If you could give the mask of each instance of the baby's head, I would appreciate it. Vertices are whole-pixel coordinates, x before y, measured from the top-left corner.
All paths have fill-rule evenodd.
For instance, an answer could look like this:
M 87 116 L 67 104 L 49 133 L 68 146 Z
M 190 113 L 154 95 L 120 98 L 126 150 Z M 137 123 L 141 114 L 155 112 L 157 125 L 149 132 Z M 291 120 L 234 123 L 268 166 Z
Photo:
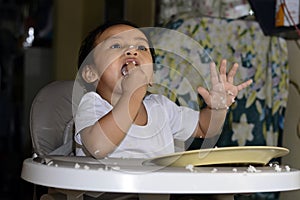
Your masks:
M 88 90 L 95 90 L 101 82 L 106 81 L 105 84 L 107 83 L 107 73 L 111 76 L 112 81 L 115 81 L 112 79 L 119 79 L 126 74 L 128 61 L 133 63 L 134 65 L 153 64 L 155 60 L 155 53 L 148 35 L 143 29 L 140 29 L 135 25 L 127 21 L 116 21 L 114 22 L 109 22 L 99 26 L 89 33 L 85 39 L 84 39 L 80 48 L 78 62 L 78 72 Z

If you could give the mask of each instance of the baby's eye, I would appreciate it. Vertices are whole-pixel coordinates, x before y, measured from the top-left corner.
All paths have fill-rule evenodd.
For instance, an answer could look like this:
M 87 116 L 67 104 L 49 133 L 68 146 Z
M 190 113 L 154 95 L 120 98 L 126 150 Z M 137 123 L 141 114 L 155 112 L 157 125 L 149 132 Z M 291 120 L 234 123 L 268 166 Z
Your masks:
M 148 50 L 146 46 L 142 45 L 138 45 L 137 49 L 139 50 L 146 51 Z
M 111 44 L 111 49 L 114 49 L 121 48 L 121 45 L 119 44 L 113 44 L 112 46 Z

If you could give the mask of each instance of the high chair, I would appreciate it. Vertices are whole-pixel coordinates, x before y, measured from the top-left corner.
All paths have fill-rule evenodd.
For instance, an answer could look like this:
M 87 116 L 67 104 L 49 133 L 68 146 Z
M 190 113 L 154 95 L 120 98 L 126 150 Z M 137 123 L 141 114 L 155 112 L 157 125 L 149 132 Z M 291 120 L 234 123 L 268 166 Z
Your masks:
M 54 81 L 41 89 L 33 100 L 30 113 L 30 131 L 33 149 L 33 157 L 41 157 L 51 155 L 74 156 L 74 144 L 73 139 L 74 129 L 74 125 L 72 109 L 72 100 L 74 81 Z M 95 199 L 102 199 L 101 196 L 104 193 L 91 192 L 73 191 L 69 190 L 48 188 L 48 193 L 41 196 L 40 200 L 72 200 Z M 118 200 L 133 199 L 135 196 L 137 200 L 138 198 L 136 194 L 125 194 L 120 197 L 120 194 L 116 199 L 114 194 L 110 196 L 106 194 L 106 198 Z
M 48 155 L 60 155 L 69 156 L 73 155 L 73 129 L 72 100 L 72 90 L 74 82 L 72 81 L 56 81 L 47 85 L 40 90 L 32 102 L 30 114 L 30 131 L 33 149 L 33 157 L 42 157 Z M 41 195 L 41 199 L 67 199 L 67 196 L 60 192 L 55 191 L 54 189 L 48 188 L 48 194 Z M 33 198 L 37 198 L 36 193 Z
M 32 142 L 34 154 L 38 156 L 51 155 L 73 155 L 73 124 L 74 126 L 72 111 L 72 92 L 74 81 L 56 81 L 47 85 L 39 91 L 34 99 L 31 107 L 30 118 L 30 131 Z

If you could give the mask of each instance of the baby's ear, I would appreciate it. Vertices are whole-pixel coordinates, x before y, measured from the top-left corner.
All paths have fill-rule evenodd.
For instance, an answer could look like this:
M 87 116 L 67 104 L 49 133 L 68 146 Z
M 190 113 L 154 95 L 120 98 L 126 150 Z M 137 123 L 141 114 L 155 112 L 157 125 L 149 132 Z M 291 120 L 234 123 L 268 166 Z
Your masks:
M 92 83 L 98 80 L 98 78 L 99 78 L 97 73 L 93 67 L 94 66 L 88 65 L 86 65 L 82 70 L 82 76 L 84 80 L 88 83 Z

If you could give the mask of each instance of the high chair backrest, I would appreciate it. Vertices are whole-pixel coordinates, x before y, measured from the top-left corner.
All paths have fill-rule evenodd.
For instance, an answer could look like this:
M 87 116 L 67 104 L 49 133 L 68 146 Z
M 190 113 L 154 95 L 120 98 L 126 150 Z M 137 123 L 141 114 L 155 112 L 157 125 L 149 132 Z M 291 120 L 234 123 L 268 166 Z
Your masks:
M 41 89 L 38 93 L 34 99 L 31 107 L 30 118 L 30 128 L 31 136 L 34 152 L 35 153 L 40 156 L 43 155 L 71 155 L 73 148 L 73 126 L 74 126 L 72 110 L 72 94 L 74 81 L 54 81 Z

